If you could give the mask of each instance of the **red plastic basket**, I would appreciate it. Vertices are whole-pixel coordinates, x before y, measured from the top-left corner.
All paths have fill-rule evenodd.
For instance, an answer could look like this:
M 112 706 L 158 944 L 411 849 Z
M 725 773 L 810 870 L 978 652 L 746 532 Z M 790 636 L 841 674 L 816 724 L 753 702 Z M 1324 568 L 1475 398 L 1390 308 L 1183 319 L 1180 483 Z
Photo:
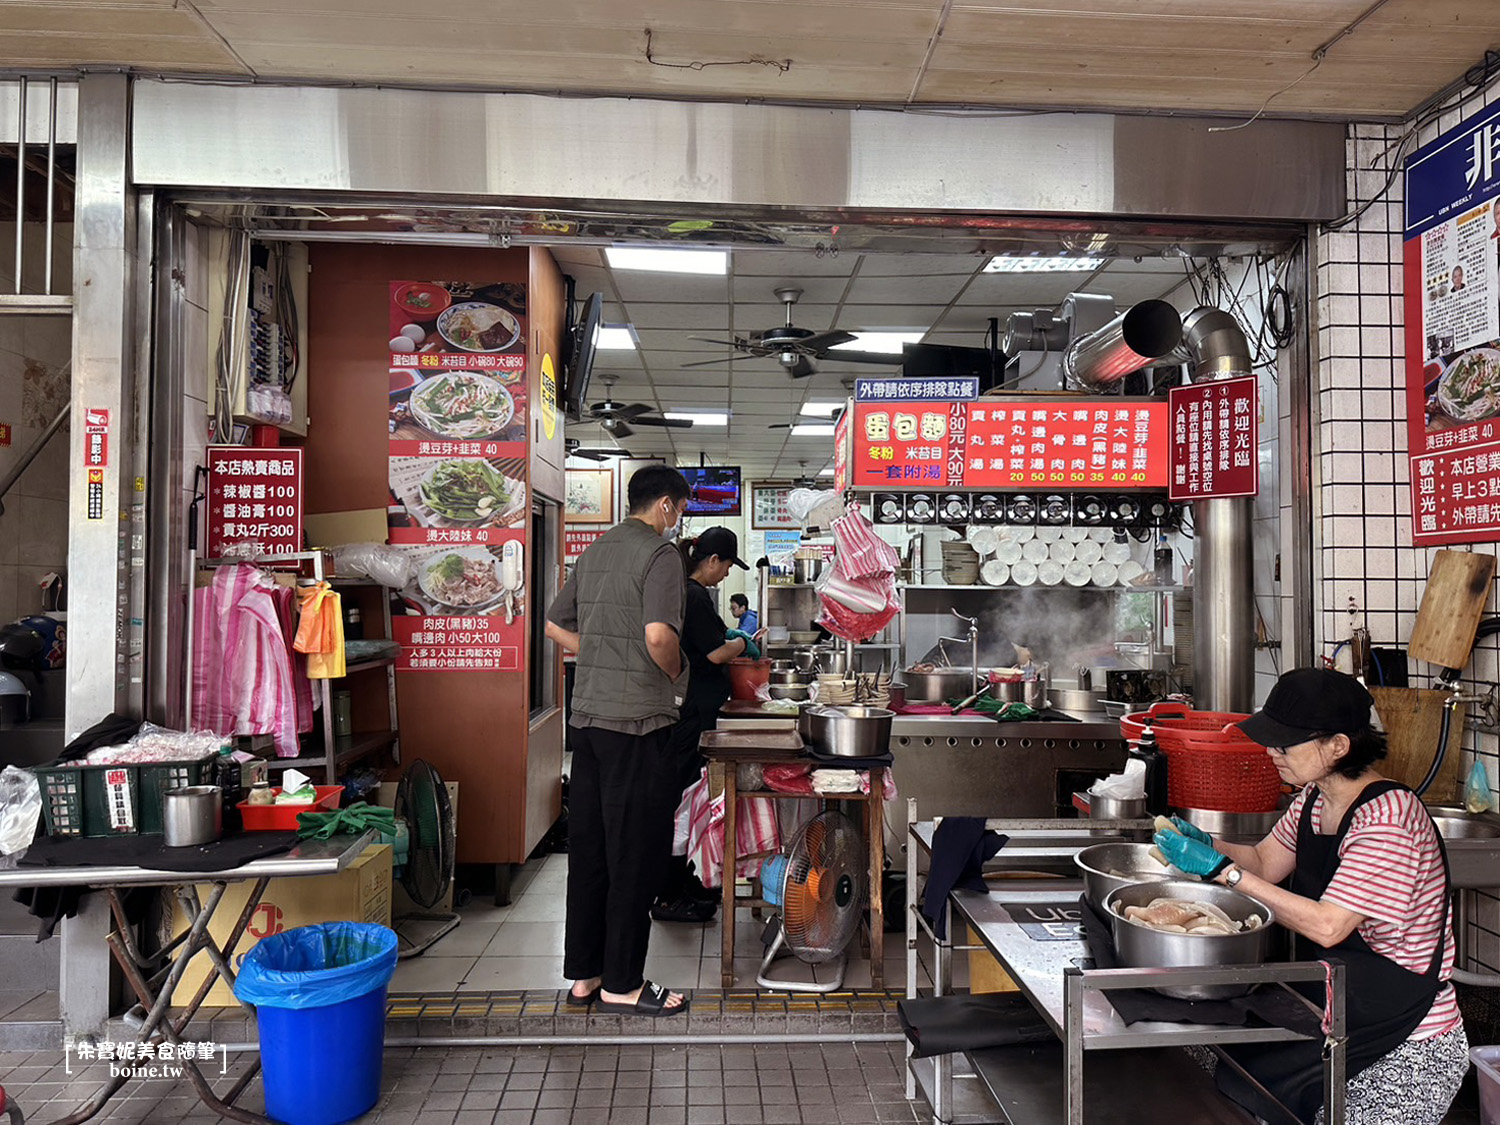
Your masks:
M 317 796 L 313 804 L 297 805 L 252 805 L 247 802 L 240 802 L 237 806 L 242 815 L 244 829 L 248 831 L 296 831 L 299 826 L 297 820 L 298 814 L 306 812 L 322 812 L 337 807 L 343 786 L 314 786 Z M 277 794 L 281 792 L 279 788 L 272 791 Z
M 1265 748 L 1251 741 L 1233 725 L 1249 717 L 1242 713 L 1201 712 L 1171 703 L 1155 705 L 1146 712 L 1129 714 L 1121 722 L 1122 735 L 1129 741 L 1137 741 L 1149 720 L 1161 748 L 1168 756 L 1168 800 L 1172 807 L 1230 812 L 1267 812 L 1276 810 L 1282 791 L 1282 782 Z

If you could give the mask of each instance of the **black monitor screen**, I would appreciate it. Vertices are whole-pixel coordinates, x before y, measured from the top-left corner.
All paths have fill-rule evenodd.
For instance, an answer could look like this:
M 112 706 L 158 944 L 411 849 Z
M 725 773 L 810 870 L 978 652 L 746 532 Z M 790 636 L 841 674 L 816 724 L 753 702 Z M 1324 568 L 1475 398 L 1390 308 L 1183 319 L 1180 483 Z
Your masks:
M 741 514 L 741 473 L 738 467 L 715 467 L 681 468 L 682 472 L 693 491 L 685 513 L 690 516 L 737 516 Z

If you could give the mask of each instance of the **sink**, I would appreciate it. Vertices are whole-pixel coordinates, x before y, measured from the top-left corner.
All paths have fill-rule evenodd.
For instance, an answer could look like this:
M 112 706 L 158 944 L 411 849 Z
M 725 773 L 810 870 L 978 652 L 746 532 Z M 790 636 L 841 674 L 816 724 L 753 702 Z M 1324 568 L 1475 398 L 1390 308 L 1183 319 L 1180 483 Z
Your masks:
M 1448 857 L 1453 886 L 1458 889 L 1469 888 L 1495 889 L 1500 886 L 1500 816 L 1492 812 L 1472 814 L 1459 805 L 1429 805 L 1427 809 L 1444 841 Z
M 1476 817 L 1433 816 L 1434 823 L 1445 841 L 1471 839 L 1491 839 L 1500 838 L 1500 827 Z

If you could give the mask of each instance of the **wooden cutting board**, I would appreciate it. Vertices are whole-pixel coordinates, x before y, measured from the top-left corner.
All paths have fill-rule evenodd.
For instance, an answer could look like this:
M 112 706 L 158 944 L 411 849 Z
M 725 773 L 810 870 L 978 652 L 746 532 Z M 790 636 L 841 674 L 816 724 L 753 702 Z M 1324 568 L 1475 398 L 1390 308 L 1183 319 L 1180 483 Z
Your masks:
M 1434 758 L 1441 725 L 1443 706 L 1449 694 L 1440 691 L 1425 689 L 1371 687 L 1370 691 L 1389 741 L 1389 756 L 1375 767 L 1381 774 L 1415 789 L 1425 778 Z M 1458 799 L 1461 780 L 1461 749 L 1464 711 L 1461 707 L 1455 714 L 1448 741 L 1448 751 L 1437 778 L 1424 796 L 1428 802 L 1451 803 Z
M 1488 599 L 1496 570 L 1496 556 L 1444 549 L 1437 552 L 1425 589 L 1409 646 L 1409 655 L 1442 668 L 1462 668 L 1468 661 L 1478 623 Z

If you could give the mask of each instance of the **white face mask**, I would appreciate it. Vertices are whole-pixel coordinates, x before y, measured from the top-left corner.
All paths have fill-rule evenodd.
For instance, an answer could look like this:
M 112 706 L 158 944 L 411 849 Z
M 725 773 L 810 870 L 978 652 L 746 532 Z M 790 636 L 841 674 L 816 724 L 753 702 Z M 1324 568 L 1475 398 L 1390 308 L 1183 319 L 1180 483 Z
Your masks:
M 665 525 L 661 532 L 662 538 L 669 542 L 676 539 L 680 530 L 681 516 L 675 512 L 675 506 L 669 503 L 667 519 L 675 519 L 675 522 Z

